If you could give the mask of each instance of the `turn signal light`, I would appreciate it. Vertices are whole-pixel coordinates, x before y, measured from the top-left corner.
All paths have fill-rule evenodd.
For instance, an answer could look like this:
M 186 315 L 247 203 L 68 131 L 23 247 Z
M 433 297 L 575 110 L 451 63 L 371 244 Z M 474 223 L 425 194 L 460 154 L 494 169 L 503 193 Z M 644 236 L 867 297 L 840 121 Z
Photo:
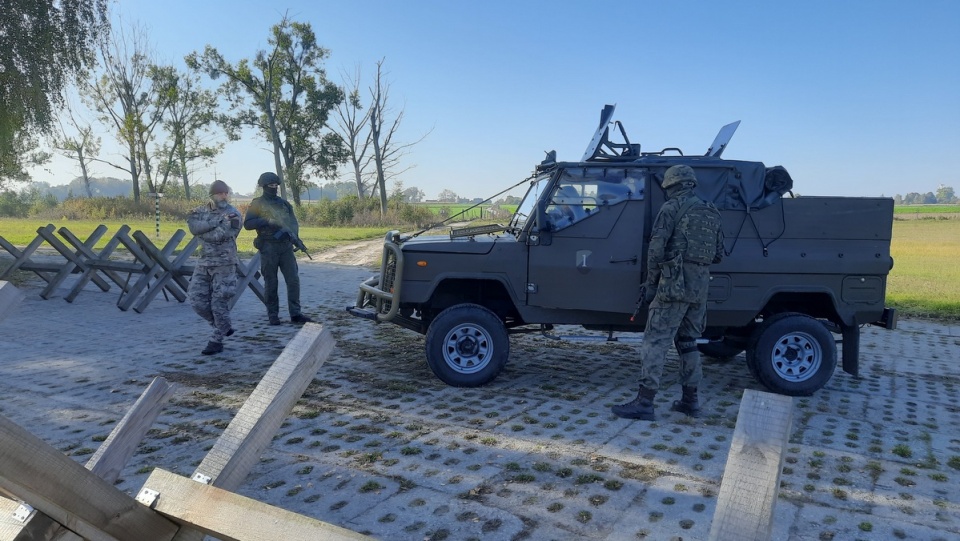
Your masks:
M 421 260 L 416 263 L 418 267 L 425 267 L 427 266 L 427 262 L 422 260 Z

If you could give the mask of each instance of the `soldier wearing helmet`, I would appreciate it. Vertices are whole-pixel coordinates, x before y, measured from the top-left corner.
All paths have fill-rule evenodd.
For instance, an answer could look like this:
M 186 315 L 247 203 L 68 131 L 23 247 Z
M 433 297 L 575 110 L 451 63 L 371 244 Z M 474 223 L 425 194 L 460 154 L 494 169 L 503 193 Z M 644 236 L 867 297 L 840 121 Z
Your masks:
M 215 180 L 209 190 L 211 202 L 193 209 L 187 219 L 188 229 L 201 240 L 200 255 L 188 288 L 188 294 L 192 308 L 213 327 L 212 335 L 202 354 L 209 355 L 223 351 L 223 337 L 233 335 L 229 304 L 235 293 L 237 282 L 236 266 L 238 261 L 236 239 L 241 230 L 240 212 L 228 202 L 230 188 L 223 180 Z
M 270 325 L 280 325 L 278 288 L 279 284 L 278 271 L 284 276 L 287 293 L 287 306 L 292 323 L 305 323 L 313 320 L 302 313 L 300 302 L 300 286 L 298 266 L 294 252 L 294 240 L 299 238 L 299 226 L 292 206 L 277 194 L 281 179 L 274 172 L 264 172 L 258 179 L 258 184 L 262 189 L 262 196 L 252 200 L 244 219 L 244 228 L 248 230 L 256 230 L 257 234 L 254 244 L 260 253 L 261 274 L 264 280 L 264 299 Z
M 697 392 L 702 376 L 701 359 L 696 343 L 705 326 L 707 297 L 709 281 L 709 265 L 720 261 L 724 252 L 720 213 L 715 206 L 699 198 L 693 190 L 698 184 L 693 168 L 686 165 L 675 165 L 666 170 L 661 186 L 668 197 L 655 218 L 647 257 L 646 280 L 641 289 L 641 302 L 649 305 L 640 356 L 642 365 L 638 395 L 633 401 L 612 407 L 613 413 L 623 418 L 655 420 L 654 399 L 658 390 L 667 352 L 673 342 L 680 359 L 681 400 L 674 402 L 671 409 L 695 418 L 700 412 Z

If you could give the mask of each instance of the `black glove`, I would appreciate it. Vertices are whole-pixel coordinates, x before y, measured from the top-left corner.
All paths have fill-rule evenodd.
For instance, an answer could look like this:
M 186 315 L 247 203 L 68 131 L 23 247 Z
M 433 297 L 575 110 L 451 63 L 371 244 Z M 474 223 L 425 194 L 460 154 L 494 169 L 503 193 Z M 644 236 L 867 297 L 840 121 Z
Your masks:
M 640 297 L 643 303 L 649 305 L 655 299 L 656 295 L 656 288 L 646 285 L 641 287 Z
M 282 228 L 276 232 L 273 237 L 278 240 L 282 240 L 283 238 L 288 237 L 292 240 L 294 237 L 289 229 L 286 228 Z

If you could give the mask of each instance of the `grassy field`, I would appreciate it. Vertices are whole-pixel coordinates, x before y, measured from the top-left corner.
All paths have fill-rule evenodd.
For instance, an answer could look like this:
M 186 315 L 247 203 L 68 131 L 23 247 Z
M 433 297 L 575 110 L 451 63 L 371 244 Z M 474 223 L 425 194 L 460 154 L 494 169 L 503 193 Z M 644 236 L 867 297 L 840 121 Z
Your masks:
M 945 204 L 933 204 L 929 205 L 894 205 L 894 215 L 898 218 L 906 218 L 922 216 L 925 217 L 930 217 L 930 215 L 941 215 L 960 214 L 960 205 L 956 204 L 949 205 Z
M 903 313 L 956 321 L 960 319 L 960 242 L 960 219 L 921 219 L 917 220 L 895 220 L 891 252 L 895 263 L 888 280 L 887 303 L 898 308 Z
M 386 234 L 387 228 L 365 228 L 345 227 L 339 228 L 303 227 L 299 230 L 301 238 L 311 253 L 321 252 L 332 247 L 368 239 L 381 238 Z M 37 229 L 46 225 L 46 222 L 27 219 L 0 218 L 0 235 L 15 246 L 25 246 L 37 236 Z M 122 224 L 118 222 L 72 220 L 53 224 L 57 227 L 65 227 L 83 241 L 101 224 L 107 225 L 108 230 L 96 245 L 98 250 L 105 245 Z M 183 222 L 169 222 L 161 221 L 158 236 L 155 220 L 127 222 L 132 231 L 141 230 L 156 244 L 160 246 L 164 245 L 178 229 L 187 229 Z M 252 255 L 255 251 L 252 244 L 256 232 L 243 230 L 238 238 L 238 250 L 245 255 Z M 186 238 L 191 238 L 188 231 Z
M 891 250 L 895 266 L 888 277 L 887 304 L 896 307 L 902 314 L 954 321 L 960 321 L 960 225 L 960 219 L 926 219 L 895 220 Z M 313 254 L 332 247 L 366 239 L 382 238 L 387 230 L 378 228 L 330 228 L 306 227 L 301 229 L 301 237 Z M 0 219 L 0 235 L 16 246 L 24 246 L 35 238 L 37 228 L 47 224 L 34 220 Z M 130 222 L 131 229 L 144 231 L 156 244 L 163 245 L 177 229 L 186 227 L 181 222 L 161 222 L 159 240 L 156 235 L 154 221 Z M 86 239 L 102 221 L 70 221 L 53 225 L 65 227 L 82 239 Z M 246 255 L 254 254 L 252 231 L 243 231 L 238 240 L 238 248 Z M 120 223 L 107 223 L 108 231 L 97 245 L 99 250 L 119 227 Z

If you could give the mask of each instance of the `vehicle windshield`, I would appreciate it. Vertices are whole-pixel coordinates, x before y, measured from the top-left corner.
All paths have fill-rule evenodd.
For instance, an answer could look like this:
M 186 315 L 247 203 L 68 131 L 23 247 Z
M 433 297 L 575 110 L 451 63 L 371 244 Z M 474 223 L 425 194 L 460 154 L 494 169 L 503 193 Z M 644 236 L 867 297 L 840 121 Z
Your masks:
M 541 174 L 530 182 L 530 187 L 518 207 L 510 223 L 510 228 L 516 232 L 521 231 L 533 212 L 543 190 L 550 180 L 551 173 L 546 172 Z

